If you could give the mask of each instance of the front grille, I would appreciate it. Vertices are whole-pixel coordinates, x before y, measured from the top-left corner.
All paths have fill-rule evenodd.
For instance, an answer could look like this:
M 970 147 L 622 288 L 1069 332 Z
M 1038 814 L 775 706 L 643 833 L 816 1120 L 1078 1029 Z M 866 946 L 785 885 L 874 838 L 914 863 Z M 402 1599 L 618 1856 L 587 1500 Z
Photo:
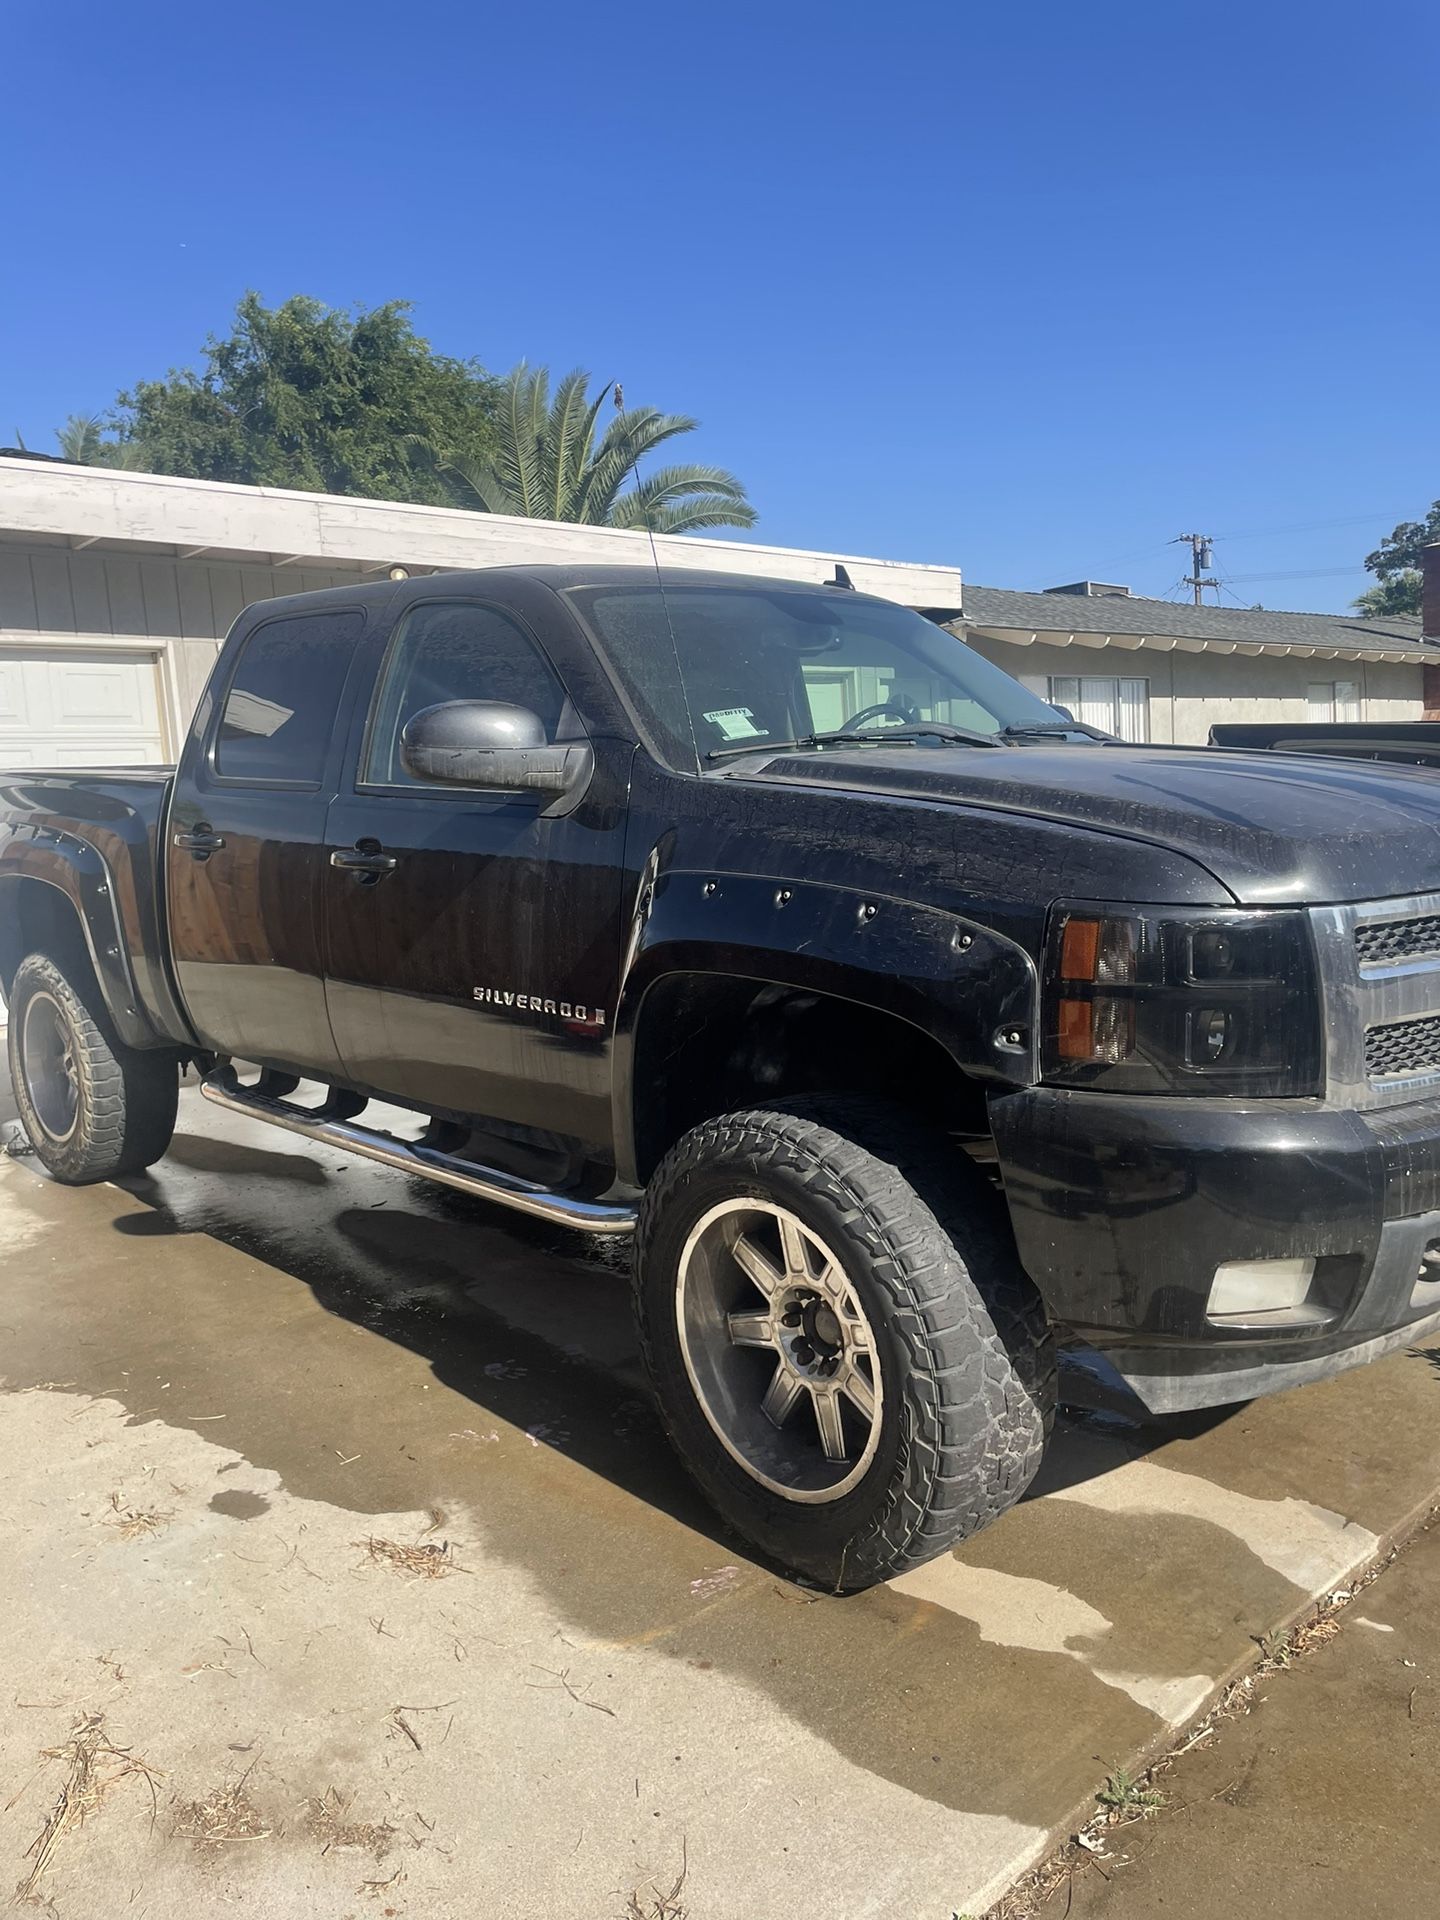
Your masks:
M 1367 1077 L 1372 1080 L 1387 1076 L 1424 1073 L 1440 1068 L 1440 1014 L 1368 1028 L 1365 1034 L 1365 1060 Z
M 1410 919 L 1363 922 L 1355 928 L 1355 945 L 1358 961 L 1362 967 L 1393 965 L 1421 958 L 1440 956 L 1440 915 L 1432 914 Z

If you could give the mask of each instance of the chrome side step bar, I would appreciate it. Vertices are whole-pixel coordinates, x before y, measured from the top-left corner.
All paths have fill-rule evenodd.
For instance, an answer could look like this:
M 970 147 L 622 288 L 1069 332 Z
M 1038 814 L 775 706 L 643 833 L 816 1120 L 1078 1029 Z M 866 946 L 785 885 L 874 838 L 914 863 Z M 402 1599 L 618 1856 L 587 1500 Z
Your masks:
M 635 1230 L 635 1208 L 584 1200 L 551 1191 L 497 1169 L 479 1166 L 422 1144 L 406 1142 L 384 1132 L 361 1127 L 342 1117 L 328 1117 L 323 1109 L 308 1111 L 257 1089 L 242 1087 L 232 1067 L 221 1067 L 200 1082 L 202 1096 L 225 1110 L 276 1126 L 317 1143 L 369 1158 L 393 1169 L 455 1188 L 471 1195 L 548 1222 L 598 1234 L 629 1234 Z

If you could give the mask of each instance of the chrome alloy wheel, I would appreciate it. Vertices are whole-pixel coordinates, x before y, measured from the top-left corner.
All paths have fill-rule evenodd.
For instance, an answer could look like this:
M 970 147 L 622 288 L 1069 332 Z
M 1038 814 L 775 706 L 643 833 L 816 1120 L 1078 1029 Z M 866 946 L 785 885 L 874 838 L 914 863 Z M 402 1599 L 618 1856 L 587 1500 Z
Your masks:
M 57 1143 L 70 1139 L 79 1120 L 79 1086 L 71 1030 L 59 1002 L 48 992 L 34 992 L 25 1006 L 21 1036 L 20 1061 L 30 1105 L 45 1133 Z
M 874 1458 L 881 1430 L 883 1384 L 872 1329 L 840 1263 L 817 1234 L 787 1209 L 764 1199 L 733 1198 L 710 1208 L 692 1228 L 680 1257 L 676 1287 L 677 1328 L 688 1377 L 706 1419 L 732 1458 L 761 1485 L 789 1500 L 813 1504 L 835 1501 L 858 1485 Z

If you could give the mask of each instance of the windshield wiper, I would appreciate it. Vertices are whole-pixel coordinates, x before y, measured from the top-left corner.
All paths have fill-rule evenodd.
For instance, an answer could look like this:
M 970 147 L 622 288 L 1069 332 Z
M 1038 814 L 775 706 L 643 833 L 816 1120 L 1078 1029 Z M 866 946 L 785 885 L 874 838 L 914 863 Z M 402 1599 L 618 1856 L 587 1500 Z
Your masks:
M 833 744 L 886 745 L 910 745 L 926 739 L 936 739 L 946 744 L 963 744 L 989 748 L 1003 746 L 1002 735 L 986 733 L 941 722 L 921 723 L 874 730 L 844 729 L 816 732 L 793 739 L 730 746 L 709 751 L 705 758 L 715 760 L 748 753 L 805 748 L 820 749 Z
M 1104 743 L 1115 743 L 1118 737 L 1083 722 L 1056 720 L 1058 721 L 1007 725 L 999 730 L 1001 737 L 1008 739 L 1019 739 L 1031 736 L 1061 736 L 1076 733 Z

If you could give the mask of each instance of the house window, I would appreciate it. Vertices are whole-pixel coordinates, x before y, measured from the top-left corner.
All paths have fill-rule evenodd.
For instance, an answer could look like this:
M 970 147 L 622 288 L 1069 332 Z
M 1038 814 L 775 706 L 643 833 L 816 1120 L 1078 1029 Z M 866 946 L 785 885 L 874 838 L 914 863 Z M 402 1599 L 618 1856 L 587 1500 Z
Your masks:
M 1308 719 L 1313 723 L 1360 721 L 1362 717 L 1359 683 L 1348 680 L 1338 680 L 1333 682 L 1311 682 L 1307 688 Z
M 1050 676 L 1048 697 L 1051 703 L 1068 709 L 1076 719 L 1126 740 L 1140 742 L 1150 740 L 1148 679 L 1098 676 Z

